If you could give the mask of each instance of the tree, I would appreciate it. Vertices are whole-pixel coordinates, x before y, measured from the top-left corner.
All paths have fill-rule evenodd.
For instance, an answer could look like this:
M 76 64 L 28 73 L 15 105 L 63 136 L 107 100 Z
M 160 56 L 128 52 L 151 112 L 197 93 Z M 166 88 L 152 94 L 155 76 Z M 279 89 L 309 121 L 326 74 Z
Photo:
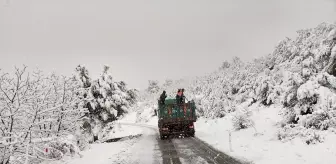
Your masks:
M 221 69 L 225 69 L 230 67 L 230 63 L 228 61 L 224 61 L 222 64 Z
M 149 83 L 147 90 L 149 93 L 157 93 L 159 91 L 160 87 L 159 86 L 159 82 L 156 80 L 150 80 L 148 81 Z
M 104 127 L 108 124 L 116 120 L 120 116 L 124 114 L 128 108 L 136 102 L 137 94 L 136 90 L 128 90 L 124 81 L 114 81 L 112 76 L 110 72 L 110 66 L 104 65 L 102 73 L 97 80 L 89 81 L 82 80 L 85 79 L 89 79 L 88 72 L 85 68 L 81 67 L 78 69 L 76 69 L 77 73 L 77 80 L 82 81 L 82 85 L 85 89 L 84 95 L 87 97 L 84 100 L 84 106 L 88 108 L 89 112 L 88 117 L 90 118 L 85 124 L 86 131 L 92 135 L 93 135 L 93 141 L 97 140 L 99 134 Z M 85 72 L 85 78 L 84 78 L 83 72 Z M 85 85 L 86 82 L 91 85 Z
M 81 81 L 83 88 L 89 88 L 91 85 L 92 81 L 89 75 L 89 72 L 85 66 L 79 65 L 78 65 L 75 70 L 76 70 L 78 78 L 77 76 L 77 78 Z
M 164 87 L 168 87 L 172 85 L 173 84 L 173 80 L 169 79 L 166 79 L 163 85 Z
M 22 69 L 16 68 L 15 74 L 12 78 L 9 74 L 3 73 L 0 77 L 0 124 L 1 136 L 4 140 L 3 142 L 4 148 L 1 153 L 2 157 L 0 163 L 8 163 L 11 156 L 20 161 L 24 160 L 28 161 L 44 158 L 35 151 L 41 151 L 39 145 L 48 141 L 53 140 L 58 137 L 75 133 L 80 121 L 84 115 L 86 109 L 79 107 L 80 101 L 78 94 L 80 87 L 73 78 L 69 78 L 64 76 L 60 77 L 54 74 L 45 77 L 39 69 L 31 74 L 26 73 L 26 66 Z

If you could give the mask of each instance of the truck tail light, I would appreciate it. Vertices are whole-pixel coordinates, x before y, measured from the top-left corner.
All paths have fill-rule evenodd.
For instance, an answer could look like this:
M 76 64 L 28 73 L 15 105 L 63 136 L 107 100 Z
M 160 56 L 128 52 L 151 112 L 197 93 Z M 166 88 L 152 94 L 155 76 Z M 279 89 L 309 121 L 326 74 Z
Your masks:
M 194 124 L 192 122 L 189 126 L 189 128 L 194 128 Z

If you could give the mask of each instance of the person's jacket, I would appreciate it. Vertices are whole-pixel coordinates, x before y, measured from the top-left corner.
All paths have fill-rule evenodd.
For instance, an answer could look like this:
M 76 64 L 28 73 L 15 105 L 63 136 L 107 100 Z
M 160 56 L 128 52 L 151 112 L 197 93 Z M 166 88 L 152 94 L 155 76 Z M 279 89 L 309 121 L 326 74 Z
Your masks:
M 162 100 L 166 100 L 164 99 L 168 96 L 167 95 L 163 93 L 162 95 L 161 93 L 160 99 Z

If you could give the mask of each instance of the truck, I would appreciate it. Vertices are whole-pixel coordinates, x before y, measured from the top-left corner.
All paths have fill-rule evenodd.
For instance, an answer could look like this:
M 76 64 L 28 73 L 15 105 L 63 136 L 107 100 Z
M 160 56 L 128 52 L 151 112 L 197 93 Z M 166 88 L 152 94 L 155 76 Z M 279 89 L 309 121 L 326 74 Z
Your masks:
M 164 99 L 164 103 L 160 103 L 160 101 L 158 101 L 158 108 L 157 112 L 158 120 L 158 125 L 160 137 L 161 141 L 162 140 L 171 136 L 175 135 L 182 135 L 192 137 L 194 137 L 195 133 L 194 122 L 196 122 L 196 109 L 195 102 L 192 100 L 187 102 L 177 103 L 176 99 L 172 98 Z

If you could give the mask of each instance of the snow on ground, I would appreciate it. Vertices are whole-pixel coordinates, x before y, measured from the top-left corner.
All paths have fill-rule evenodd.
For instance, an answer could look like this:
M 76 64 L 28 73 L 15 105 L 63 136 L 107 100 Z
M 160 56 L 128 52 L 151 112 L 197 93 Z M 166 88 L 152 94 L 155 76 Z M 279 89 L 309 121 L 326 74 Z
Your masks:
M 156 145 L 157 145 L 157 138 L 156 131 L 152 129 L 148 128 L 144 128 L 143 135 L 137 140 L 136 144 L 135 144 L 130 147 L 125 151 L 120 152 L 117 156 L 118 157 L 116 161 L 114 161 L 115 163 L 126 164 L 157 164 L 161 163 L 161 154 Z
M 67 158 L 60 161 L 50 162 L 45 162 L 45 164 L 59 164 L 63 163 L 72 164 L 110 164 L 115 162 L 118 154 L 119 153 L 129 149 L 135 142 L 136 144 L 136 140 L 125 140 L 127 141 L 123 141 L 111 143 L 106 143 L 92 144 L 90 149 L 81 152 L 82 158 L 78 157 L 71 159 Z
M 118 122 L 129 123 L 135 123 L 137 116 L 136 112 L 132 112 L 124 117 L 118 121 L 117 121 L 114 127 L 108 135 L 103 138 L 105 138 L 107 139 L 124 137 L 134 135 L 142 134 L 143 132 L 143 128 L 141 127 L 125 125 L 119 124 Z
M 161 163 L 161 155 L 159 151 L 155 151 L 157 144 L 157 129 L 154 125 L 155 119 L 157 124 L 157 119 L 153 118 L 147 123 L 139 126 L 135 124 L 137 114 L 134 112 L 127 115 L 119 121 L 120 125 L 115 126 L 116 130 L 110 134 L 110 137 L 114 138 L 127 136 L 132 135 L 143 134 L 139 138 L 127 139 L 122 139 L 117 142 L 107 143 L 98 143 L 92 144 L 90 149 L 81 152 L 82 158 L 78 157 L 70 159 L 66 159 L 52 163 L 53 164 L 67 163 L 68 164 L 109 164 L 113 163 L 126 164 L 153 164 L 157 164 Z
M 252 128 L 231 132 L 231 139 L 232 151 L 230 151 L 229 132 L 232 128 L 232 122 L 230 116 L 220 119 L 208 120 L 200 118 L 195 124 L 196 132 L 197 137 L 213 146 L 219 150 L 236 157 L 252 161 L 256 164 L 281 164 L 285 163 L 306 164 L 326 164 L 335 163 L 336 159 L 336 135 L 331 133 L 326 133 L 325 142 L 314 145 L 308 145 L 299 138 L 294 139 L 288 142 L 283 143 L 277 139 L 277 130 L 278 122 L 282 118 L 278 114 L 278 109 L 274 107 L 267 108 L 254 106 L 254 108 L 257 108 L 252 117 L 255 123 L 256 130 Z
M 200 157 L 197 157 L 189 159 L 180 158 L 180 160 L 182 164 L 186 163 L 199 164 L 208 164 L 207 161 Z
M 151 120 L 150 118 L 146 124 L 156 127 L 158 126 L 158 119 L 155 115 L 155 117 L 152 117 Z
M 154 159 L 154 157 L 160 157 L 160 154 L 153 155 L 159 152 L 154 152 L 156 144 L 156 132 L 150 129 L 145 129 L 143 134 L 140 138 L 115 142 L 107 143 L 93 144 L 91 148 L 81 153 L 84 156 L 81 158 L 76 158 L 58 162 L 53 164 L 67 163 L 68 164 L 110 164 L 114 163 L 123 164 L 155 164 L 160 163 L 159 158 Z

